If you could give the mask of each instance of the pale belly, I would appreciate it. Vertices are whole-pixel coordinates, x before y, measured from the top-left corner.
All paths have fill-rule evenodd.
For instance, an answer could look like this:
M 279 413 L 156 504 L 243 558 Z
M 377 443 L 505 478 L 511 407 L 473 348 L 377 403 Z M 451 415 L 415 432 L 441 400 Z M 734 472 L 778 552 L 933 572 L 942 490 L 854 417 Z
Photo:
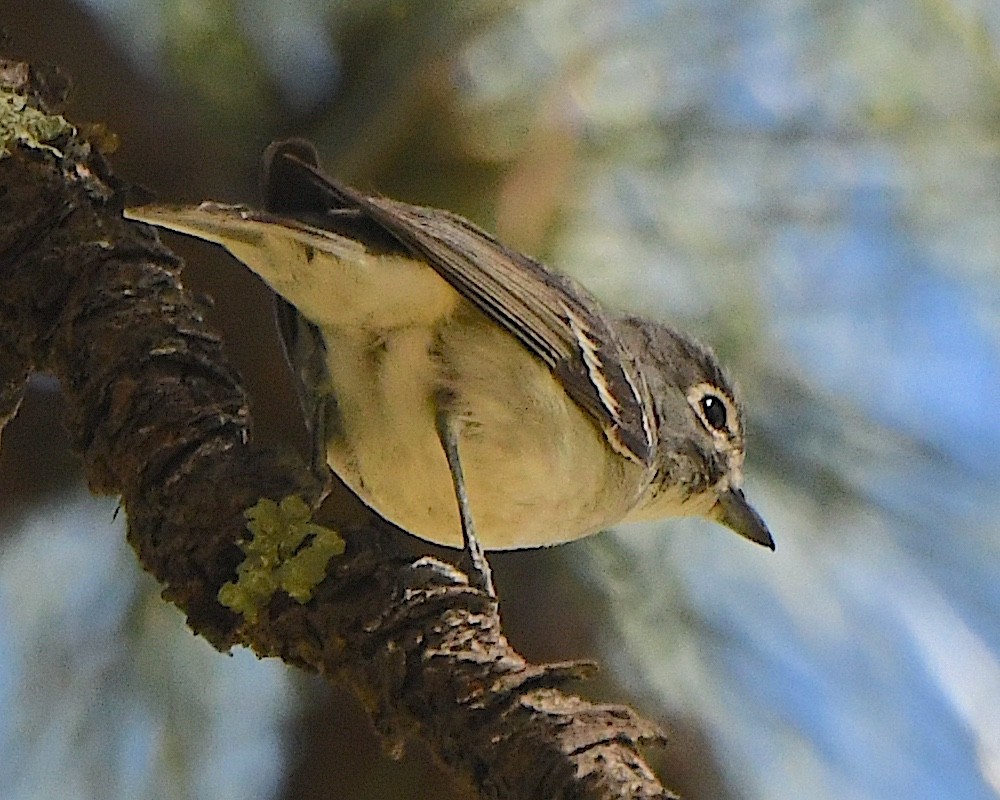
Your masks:
M 641 487 L 640 468 L 613 454 L 596 424 L 562 391 L 545 365 L 527 354 L 516 340 L 471 309 L 465 309 L 436 328 L 405 327 L 374 336 L 326 330 L 332 388 L 338 404 L 338 423 L 329 434 L 327 456 L 329 465 L 371 508 L 403 529 L 432 542 L 461 547 L 462 537 L 453 483 L 435 425 L 435 413 L 441 397 L 460 420 L 459 452 L 477 535 L 487 550 L 545 546 L 592 534 L 622 519 L 639 499 L 619 487 Z

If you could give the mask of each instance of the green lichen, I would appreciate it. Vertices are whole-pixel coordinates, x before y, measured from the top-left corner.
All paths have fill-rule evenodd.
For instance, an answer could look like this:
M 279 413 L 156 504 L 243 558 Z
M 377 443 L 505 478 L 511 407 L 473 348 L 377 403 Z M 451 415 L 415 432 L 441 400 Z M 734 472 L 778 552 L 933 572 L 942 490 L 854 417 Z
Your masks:
M 75 129 L 63 116 L 46 114 L 30 106 L 24 96 L 6 91 L 0 91 L 0 158 L 11 154 L 13 146 L 19 143 L 33 148 L 47 150 L 59 157 L 63 154 L 49 143 L 64 135 L 75 135 Z
M 312 511 L 308 504 L 298 496 L 288 496 L 279 503 L 265 498 L 244 513 L 252 536 L 240 545 L 246 557 L 237 569 L 237 581 L 225 584 L 218 593 L 219 602 L 244 616 L 252 624 L 276 591 L 281 590 L 300 603 L 309 602 L 317 585 L 325 578 L 327 564 L 331 557 L 344 553 L 344 541 L 335 531 L 312 522 Z

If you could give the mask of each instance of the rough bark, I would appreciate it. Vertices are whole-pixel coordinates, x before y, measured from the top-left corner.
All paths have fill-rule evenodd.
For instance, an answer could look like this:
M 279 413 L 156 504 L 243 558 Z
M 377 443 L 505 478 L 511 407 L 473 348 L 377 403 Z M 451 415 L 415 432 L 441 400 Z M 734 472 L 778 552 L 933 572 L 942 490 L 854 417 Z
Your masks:
M 278 591 L 252 625 L 217 601 L 219 588 L 234 578 L 248 532 L 243 512 L 263 498 L 280 499 L 295 492 L 313 503 L 322 491 L 308 472 L 254 446 L 245 396 L 238 376 L 227 363 L 220 338 L 206 327 L 201 309 L 180 284 L 181 263 L 145 228 L 121 220 L 126 189 L 113 175 L 100 146 L 51 115 L 65 89 L 56 72 L 38 74 L 21 63 L 0 62 L 0 87 L 28 100 L 23 113 L 41 112 L 54 122 L 40 134 L 4 136 L 7 154 L 0 158 L 0 422 L 14 410 L 27 373 L 46 370 L 59 378 L 67 407 L 67 425 L 93 491 L 120 495 L 128 516 L 128 537 L 143 565 L 163 585 L 163 596 L 184 610 L 191 628 L 222 651 L 238 643 L 350 685 L 367 705 L 380 731 L 392 742 L 414 734 L 423 737 L 446 764 L 468 775 L 486 798 L 670 798 L 638 752 L 640 745 L 661 740 L 660 731 L 624 706 L 595 705 L 559 691 L 561 684 L 586 672 L 586 664 L 528 664 L 503 637 L 495 602 L 470 588 L 464 574 L 430 557 L 411 562 L 397 551 L 391 534 L 377 529 L 342 529 L 346 553 L 332 559 L 311 601 L 303 604 Z

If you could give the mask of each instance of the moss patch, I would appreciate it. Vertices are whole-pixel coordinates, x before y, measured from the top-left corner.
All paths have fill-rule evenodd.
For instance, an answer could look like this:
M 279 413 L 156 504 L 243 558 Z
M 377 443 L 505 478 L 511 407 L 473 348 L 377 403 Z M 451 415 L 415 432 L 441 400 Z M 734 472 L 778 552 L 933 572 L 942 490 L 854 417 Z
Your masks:
M 316 586 L 326 577 L 326 567 L 331 557 L 344 553 L 344 541 L 336 532 L 312 521 L 312 511 L 308 504 L 298 496 L 288 496 L 279 503 L 265 498 L 246 511 L 247 527 L 253 536 L 240 544 L 246 557 L 237 569 L 238 581 L 225 584 L 218 593 L 219 602 L 244 616 L 248 622 L 255 622 L 261 608 L 268 603 L 275 592 L 281 590 L 300 603 L 309 603 Z

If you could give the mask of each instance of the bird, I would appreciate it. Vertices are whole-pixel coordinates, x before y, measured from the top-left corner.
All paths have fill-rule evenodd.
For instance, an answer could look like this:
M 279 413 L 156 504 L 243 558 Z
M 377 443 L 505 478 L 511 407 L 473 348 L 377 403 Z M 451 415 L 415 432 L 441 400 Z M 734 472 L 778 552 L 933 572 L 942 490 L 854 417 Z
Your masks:
M 682 515 L 713 519 L 753 542 L 775 549 L 770 530 L 742 491 L 745 453 L 744 411 L 733 384 L 710 348 L 666 323 L 608 311 L 577 281 L 508 246 L 456 213 L 363 193 L 323 173 L 314 144 L 298 138 L 276 141 L 265 150 L 261 180 L 263 209 L 209 202 L 193 205 L 153 204 L 126 209 L 126 217 L 221 245 L 266 283 L 276 295 L 276 316 L 319 471 L 331 470 L 375 512 L 411 534 L 437 544 L 463 548 L 471 584 L 494 596 L 493 578 L 484 551 L 548 546 L 585 537 L 618 524 Z

